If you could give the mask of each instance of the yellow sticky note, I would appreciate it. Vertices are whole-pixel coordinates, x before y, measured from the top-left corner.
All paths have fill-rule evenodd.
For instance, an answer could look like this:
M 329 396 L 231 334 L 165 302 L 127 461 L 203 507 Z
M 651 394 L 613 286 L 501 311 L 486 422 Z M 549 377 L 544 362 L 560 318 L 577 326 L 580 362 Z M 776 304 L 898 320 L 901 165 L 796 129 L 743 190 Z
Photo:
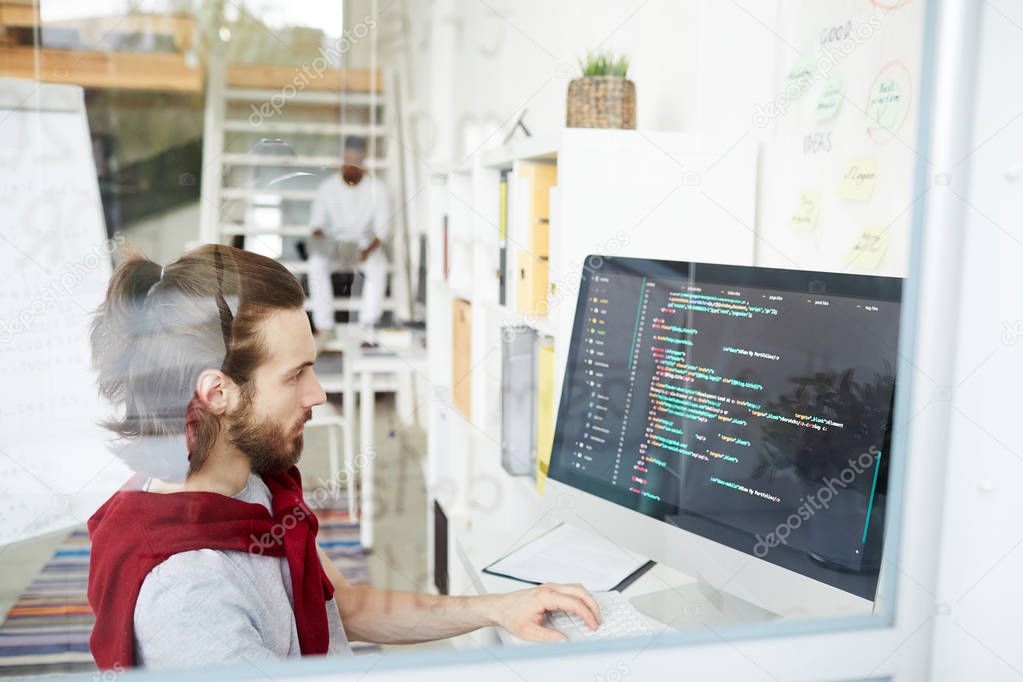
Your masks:
M 867 201 L 871 196 L 873 192 L 877 174 L 877 158 L 870 156 L 855 157 L 850 160 L 843 174 L 842 181 L 838 189 L 838 195 L 843 198 L 859 201 Z
M 790 221 L 790 226 L 795 229 L 802 230 L 811 230 L 815 228 L 817 224 L 820 208 L 820 190 L 801 190 L 796 209 Z
M 889 227 L 884 225 L 868 225 L 864 229 L 843 259 L 844 263 L 848 266 L 862 270 L 871 271 L 877 270 L 884 258 L 888 247 L 890 232 Z

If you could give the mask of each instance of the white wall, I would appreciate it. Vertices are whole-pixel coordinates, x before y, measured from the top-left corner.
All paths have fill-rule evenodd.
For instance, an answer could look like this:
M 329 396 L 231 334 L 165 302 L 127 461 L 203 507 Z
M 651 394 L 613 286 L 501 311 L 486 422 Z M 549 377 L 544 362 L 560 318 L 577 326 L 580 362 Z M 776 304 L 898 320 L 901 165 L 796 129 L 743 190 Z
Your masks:
M 1019 634 L 1023 629 L 1023 546 L 1023 499 L 1016 483 L 1023 475 L 1023 450 L 1019 436 L 1019 386 L 1023 372 L 1023 246 L 1023 178 L 1017 177 L 1023 165 L 1023 90 L 1014 86 L 1023 67 L 1023 53 L 1020 49 L 1023 6 L 1000 2 L 983 5 L 979 64 L 976 77 L 976 111 L 969 156 L 953 168 L 934 170 L 949 172 L 952 185 L 936 190 L 956 193 L 965 204 L 966 235 L 953 386 L 936 388 L 934 401 L 949 400 L 952 414 L 940 586 L 936 616 L 933 679 L 1018 680 L 1023 670 L 1023 649 L 1019 645 Z M 970 83 L 962 83 L 963 96 L 970 97 Z
M 777 23 L 779 0 L 738 0 L 734 2 L 702 0 L 700 22 L 700 49 L 698 87 L 696 94 L 698 105 L 697 128 L 701 134 L 713 139 L 721 154 L 727 154 L 731 145 L 741 141 L 763 146 L 767 141 L 772 128 L 753 126 L 753 116 L 756 104 L 769 102 L 776 93 L 776 62 L 778 38 L 770 28 Z M 758 169 L 757 186 L 757 205 L 752 229 L 757 236 L 754 240 L 754 264 L 763 262 L 764 243 L 760 236 L 764 234 L 763 212 L 758 208 L 763 198 L 763 182 Z
M 457 18 L 446 19 L 455 25 L 455 111 L 461 115 L 473 113 L 489 123 L 500 124 L 524 107 L 529 109 L 526 124 L 539 132 L 564 126 L 567 88 L 570 79 L 578 75 L 577 58 L 597 45 L 630 56 L 630 77 L 637 85 L 637 126 L 643 129 L 679 130 L 691 126 L 695 118 L 695 100 L 682 94 L 696 90 L 698 4 L 663 0 L 620 2 L 541 2 L 537 0 L 493 5 L 493 11 L 483 3 L 461 0 L 455 3 Z
M 432 3 L 380 3 L 380 65 L 398 67 L 408 76 L 409 109 L 421 113 L 420 143 L 415 152 L 427 162 L 462 161 L 481 141 L 500 142 L 502 126 L 509 126 L 523 108 L 529 109 L 525 122 L 534 134 L 564 126 L 565 98 L 569 80 L 578 74 L 577 58 L 594 48 L 611 49 L 631 58 L 630 77 L 637 84 L 637 126 L 649 130 L 681 130 L 693 127 L 697 118 L 699 0 L 631 0 L 627 2 L 572 0 L 554 2 L 502 0 L 483 4 L 474 0 L 438 0 Z M 368 0 L 350 0 L 346 25 L 368 14 L 372 3 Z M 363 66 L 368 57 L 362 50 L 352 54 L 351 66 Z M 407 44 L 411 54 L 402 53 Z
M 411 166 L 409 195 L 428 184 L 433 173 L 446 171 L 465 160 L 477 147 L 497 145 L 521 110 L 528 109 L 525 122 L 535 135 L 564 126 L 567 84 L 577 73 L 577 57 L 596 47 L 613 50 L 631 57 L 630 75 L 637 87 L 637 127 L 642 131 L 694 131 L 711 140 L 709 146 L 725 156 L 736 142 L 763 142 L 772 129 L 753 126 L 754 105 L 770 101 L 776 90 L 777 37 L 770 27 L 777 23 L 779 0 L 716 2 L 709 0 L 635 0 L 626 2 L 572 0 L 553 3 L 534 0 L 479 3 L 473 0 L 439 0 L 423 3 L 347 0 L 345 26 L 352 26 L 377 9 L 379 65 L 396 69 L 404 80 L 405 108 L 415 123 L 402 140 Z M 349 67 L 369 65 L 369 41 L 363 41 L 349 54 Z M 414 230 L 422 229 L 428 212 L 416 208 Z M 751 227 L 762 232 L 759 214 Z
M 698 89 L 694 95 L 699 105 L 696 124 L 700 131 L 728 138 L 747 134 L 759 140 L 763 140 L 769 128 L 755 128 L 752 123 L 755 104 L 769 101 L 775 93 L 775 59 L 778 39 L 771 28 L 777 21 L 779 0 L 740 0 L 733 2 L 702 0 L 700 4 L 700 25 Z

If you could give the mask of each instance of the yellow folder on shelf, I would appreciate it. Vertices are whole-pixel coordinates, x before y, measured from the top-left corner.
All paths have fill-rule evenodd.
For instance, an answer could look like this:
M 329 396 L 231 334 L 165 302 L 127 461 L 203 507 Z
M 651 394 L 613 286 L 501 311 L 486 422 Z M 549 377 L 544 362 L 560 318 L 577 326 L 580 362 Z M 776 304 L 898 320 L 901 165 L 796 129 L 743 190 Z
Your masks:
M 549 203 L 550 187 L 557 185 L 557 166 L 549 163 L 522 163 L 519 168 L 520 177 L 528 179 L 528 183 L 523 183 L 523 187 L 529 186 L 528 209 L 525 217 L 527 222 L 527 246 L 530 253 L 539 257 L 547 257 L 549 253 L 549 218 L 550 208 Z
M 540 340 L 537 352 L 537 442 L 537 462 L 536 481 L 538 494 L 543 494 L 551 456 L 553 442 L 555 413 L 554 380 L 554 350 L 553 339 Z
M 548 309 L 548 297 L 547 293 L 549 277 L 549 266 L 547 257 L 538 257 L 524 250 L 520 250 L 517 257 L 516 280 L 516 311 L 522 315 L 530 314 L 540 317 L 546 316 Z
M 549 280 L 548 260 L 550 247 L 550 188 L 557 186 L 557 166 L 549 163 L 533 162 L 522 162 L 518 168 L 514 191 L 518 197 L 511 197 L 516 209 L 514 218 L 516 226 L 509 231 L 510 241 L 518 250 L 515 267 L 516 295 L 516 311 L 521 314 L 533 313 L 540 317 L 547 315 Z
M 462 413 L 466 419 L 471 419 L 471 317 L 471 303 L 466 300 L 457 298 L 453 300 L 452 321 L 452 403 Z

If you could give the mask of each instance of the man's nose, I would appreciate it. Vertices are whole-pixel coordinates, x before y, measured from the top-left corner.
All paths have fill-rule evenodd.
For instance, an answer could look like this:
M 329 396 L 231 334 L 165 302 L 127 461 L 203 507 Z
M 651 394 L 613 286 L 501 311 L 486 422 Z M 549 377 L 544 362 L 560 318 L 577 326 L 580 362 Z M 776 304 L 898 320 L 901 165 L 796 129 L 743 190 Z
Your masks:
M 326 394 L 319 381 L 314 374 L 313 390 L 308 394 L 307 399 L 306 406 L 310 407 L 323 404 L 326 402 Z

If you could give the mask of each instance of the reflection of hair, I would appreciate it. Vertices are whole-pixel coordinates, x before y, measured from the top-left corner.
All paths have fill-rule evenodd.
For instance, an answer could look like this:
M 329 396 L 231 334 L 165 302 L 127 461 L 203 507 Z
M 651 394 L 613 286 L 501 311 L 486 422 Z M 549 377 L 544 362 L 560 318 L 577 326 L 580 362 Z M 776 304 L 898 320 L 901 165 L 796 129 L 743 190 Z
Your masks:
M 183 444 L 187 411 L 196 409 L 193 400 L 198 374 L 207 369 L 220 369 L 242 388 L 243 396 L 250 395 L 253 372 L 265 358 L 267 348 L 258 328 L 261 322 L 275 310 L 303 307 L 304 293 L 295 277 L 277 261 L 250 252 L 222 245 L 204 245 L 163 268 L 142 256 L 122 263 L 113 274 L 105 299 L 94 315 L 91 331 L 92 358 L 101 394 L 123 410 L 123 416 L 103 424 L 128 442 L 120 454 L 135 470 L 170 481 L 183 479 L 185 471 Z M 199 470 L 219 432 L 218 417 L 199 410 L 197 428 L 188 445 L 188 474 Z

